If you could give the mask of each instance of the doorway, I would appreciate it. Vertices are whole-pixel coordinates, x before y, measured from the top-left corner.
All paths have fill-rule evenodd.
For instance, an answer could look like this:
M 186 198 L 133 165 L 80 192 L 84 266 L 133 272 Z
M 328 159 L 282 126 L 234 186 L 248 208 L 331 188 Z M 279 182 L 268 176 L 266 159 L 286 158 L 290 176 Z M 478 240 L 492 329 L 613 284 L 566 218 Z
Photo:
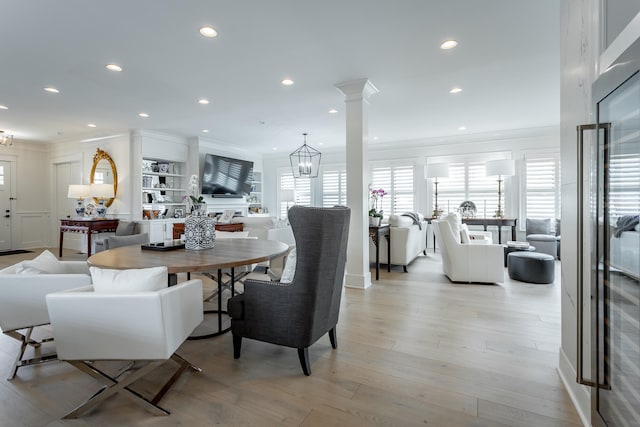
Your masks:
M 12 204 L 13 198 L 11 190 L 12 189 L 11 174 L 12 163 L 8 161 L 0 160 L 0 251 L 3 251 L 12 249 Z

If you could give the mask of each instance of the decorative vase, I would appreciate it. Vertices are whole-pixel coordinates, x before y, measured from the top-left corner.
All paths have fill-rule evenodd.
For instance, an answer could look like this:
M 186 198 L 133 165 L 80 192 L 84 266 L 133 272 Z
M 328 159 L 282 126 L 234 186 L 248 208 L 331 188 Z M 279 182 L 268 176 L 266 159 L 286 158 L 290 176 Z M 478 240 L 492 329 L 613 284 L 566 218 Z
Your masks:
M 381 219 L 382 218 L 378 217 L 369 216 L 369 226 L 376 226 L 376 227 L 380 225 L 380 221 Z
M 213 218 L 207 217 L 200 205 L 194 205 L 193 214 L 185 219 L 185 227 L 184 231 L 185 239 L 185 248 L 192 250 L 200 250 L 213 248 L 215 244 L 215 222 Z

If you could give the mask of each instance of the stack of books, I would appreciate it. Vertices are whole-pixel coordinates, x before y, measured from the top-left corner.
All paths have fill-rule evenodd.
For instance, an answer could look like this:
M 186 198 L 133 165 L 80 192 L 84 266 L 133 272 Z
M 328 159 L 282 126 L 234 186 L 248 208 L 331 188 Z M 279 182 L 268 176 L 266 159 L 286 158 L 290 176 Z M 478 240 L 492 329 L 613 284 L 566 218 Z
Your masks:
M 519 249 L 528 249 L 530 245 L 528 242 L 512 241 L 508 241 L 507 244 L 508 247 L 513 247 Z

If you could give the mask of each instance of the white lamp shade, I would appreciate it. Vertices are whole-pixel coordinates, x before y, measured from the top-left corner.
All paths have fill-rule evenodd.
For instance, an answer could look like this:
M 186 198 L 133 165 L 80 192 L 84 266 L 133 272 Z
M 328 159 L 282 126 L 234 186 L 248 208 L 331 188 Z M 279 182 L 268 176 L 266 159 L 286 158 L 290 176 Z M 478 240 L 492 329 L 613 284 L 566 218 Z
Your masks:
M 280 194 L 281 198 L 281 201 L 286 202 L 293 201 L 295 200 L 294 195 L 294 190 L 292 189 L 282 189 Z
M 68 198 L 77 199 L 81 199 L 90 197 L 90 185 L 72 185 L 74 184 L 68 186 Z
M 434 164 L 427 164 L 425 167 L 425 178 L 445 178 L 449 177 L 449 165 L 446 163 L 436 163 Z
M 499 159 L 486 162 L 485 166 L 486 170 L 486 176 L 512 176 L 515 174 L 514 161 L 511 159 Z
M 91 184 L 91 194 L 93 197 L 100 198 L 109 199 L 114 197 L 114 189 L 112 184 Z

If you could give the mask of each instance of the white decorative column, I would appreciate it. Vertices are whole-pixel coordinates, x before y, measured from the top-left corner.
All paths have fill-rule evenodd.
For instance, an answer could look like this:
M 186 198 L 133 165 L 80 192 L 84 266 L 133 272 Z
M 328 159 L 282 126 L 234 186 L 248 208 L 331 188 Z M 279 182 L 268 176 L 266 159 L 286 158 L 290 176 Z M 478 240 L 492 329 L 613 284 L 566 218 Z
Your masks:
M 368 79 L 364 78 L 358 80 L 337 84 L 336 88 L 345 95 L 346 117 L 346 152 L 347 186 L 347 204 L 351 209 L 351 217 L 347 255 L 345 286 L 364 289 L 371 286 L 371 275 L 369 265 L 368 205 L 368 182 L 364 179 L 368 172 L 368 98 L 379 91 Z

